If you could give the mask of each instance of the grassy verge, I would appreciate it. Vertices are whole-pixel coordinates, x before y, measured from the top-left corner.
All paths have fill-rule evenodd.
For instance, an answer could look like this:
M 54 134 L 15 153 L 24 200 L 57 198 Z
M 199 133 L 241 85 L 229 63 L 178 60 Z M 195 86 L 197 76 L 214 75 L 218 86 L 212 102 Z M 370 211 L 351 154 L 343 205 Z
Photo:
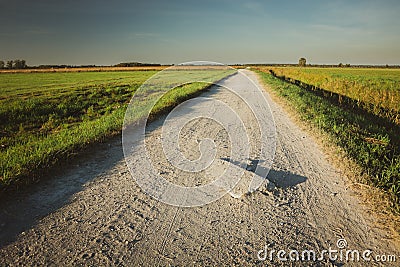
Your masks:
M 127 104 L 140 85 L 155 72 L 148 71 L 144 72 L 89 73 L 19 74 L 1 74 L 0 101 L 1 134 L 0 139 L 0 189 L 3 190 L 30 183 L 41 175 L 42 170 L 52 166 L 57 162 L 74 154 L 88 145 L 111 136 L 121 131 Z M 185 100 L 193 96 L 210 86 L 204 83 L 190 83 L 173 89 L 159 100 L 152 111 L 151 117 L 154 118 Z M 226 71 L 203 73 L 206 79 L 212 83 L 234 72 Z M 154 96 L 150 94 L 145 98 L 150 102 Z M 145 115 L 139 112 L 135 116 L 139 119 Z M 178 76 L 184 73 L 176 72 Z
M 327 98 L 283 81 L 274 77 L 270 74 L 262 71 L 257 71 L 263 81 L 267 84 L 281 97 L 285 98 L 294 108 L 298 113 L 302 120 L 306 121 L 331 136 L 334 143 L 343 149 L 349 157 L 355 161 L 369 177 L 367 183 L 382 189 L 386 191 L 390 195 L 391 209 L 394 213 L 400 213 L 400 206 L 399 202 L 400 194 L 400 148 L 399 127 L 395 125 L 388 127 L 377 122 L 372 114 L 365 113 L 357 113 L 333 103 Z
M 324 68 L 306 67 L 302 68 L 296 67 L 274 67 L 269 69 L 274 71 L 276 75 L 295 80 L 318 88 L 322 88 L 330 92 L 339 94 L 353 99 L 359 103 L 364 103 L 376 108 L 369 109 L 376 115 L 386 116 L 386 113 L 394 113 L 400 111 L 400 69 L 348 68 Z

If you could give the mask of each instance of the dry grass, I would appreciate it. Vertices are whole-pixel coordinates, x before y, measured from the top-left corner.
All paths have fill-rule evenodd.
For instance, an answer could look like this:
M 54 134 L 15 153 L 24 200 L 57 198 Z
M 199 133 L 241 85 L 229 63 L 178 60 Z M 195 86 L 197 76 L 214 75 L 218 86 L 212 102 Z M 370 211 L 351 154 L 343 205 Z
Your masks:
M 308 67 L 304 68 L 294 67 L 265 67 L 261 70 L 271 69 L 279 76 L 284 76 L 288 78 L 295 79 L 307 84 L 321 88 L 348 97 L 357 101 L 370 104 L 390 110 L 396 111 L 400 111 L 400 69 L 376 69 L 368 68 L 364 69 L 358 68 L 322 68 Z
M 39 68 L 33 69 L 28 69 L 0 70 L 0 73 L 40 73 L 63 72 L 98 72 L 121 71 L 160 71 L 170 66 L 138 66 L 136 67 L 93 67 L 83 68 L 85 67 L 79 68 L 57 68 L 43 69 Z
M 65 68 L 48 68 L 44 69 L 40 68 L 24 69 L 0 69 L 0 74 L 3 73 L 41 73 L 64 72 L 99 72 L 122 71 L 161 71 L 172 66 L 146 66 L 124 67 L 112 67 L 106 66 L 104 67 L 99 67 Z M 191 69 L 195 70 L 204 69 L 229 69 L 230 67 L 222 65 L 209 66 L 211 65 L 204 66 L 196 65 L 198 66 L 183 65 L 181 66 L 174 66 L 173 69 L 176 70 L 187 70 Z M 243 66 L 231 66 L 235 69 L 243 68 Z

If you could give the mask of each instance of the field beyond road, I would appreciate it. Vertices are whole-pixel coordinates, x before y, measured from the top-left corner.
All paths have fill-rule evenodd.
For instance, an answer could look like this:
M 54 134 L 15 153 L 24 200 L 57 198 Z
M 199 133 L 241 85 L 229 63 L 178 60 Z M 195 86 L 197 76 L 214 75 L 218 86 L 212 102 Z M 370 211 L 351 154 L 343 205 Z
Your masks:
M 298 67 L 274 67 L 265 69 L 272 70 L 276 75 L 288 79 L 296 80 L 302 83 L 329 91 L 354 100 L 359 104 L 367 104 L 369 108 L 369 111 L 379 116 L 385 116 L 393 119 L 396 123 L 400 124 L 400 94 L 400 69 L 366 68 L 334 68 Z M 396 113 L 395 117 L 390 115 Z
M 161 71 L 169 66 L 147 66 L 125 67 L 110 67 L 106 66 L 104 67 L 69 67 L 61 68 L 63 67 L 51 68 L 38 68 L 16 69 L 0 69 L 0 73 L 53 73 L 60 72 L 58 73 L 73 72 L 104 72 L 127 71 L 129 72 L 134 71 Z
M 0 123 L 1 127 L 0 138 L 0 188 L 5 188 L 14 183 L 19 184 L 29 183 L 41 175 L 42 170 L 52 166 L 61 159 L 69 157 L 87 145 L 103 139 L 121 131 L 126 107 L 136 90 L 149 78 L 157 72 L 147 69 L 132 71 L 93 72 L 15 73 L 0 73 Z M 159 101 L 152 112 L 153 116 L 163 112 L 208 86 L 204 83 L 192 83 L 177 87 Z M 201 73 L 202 78 L 210 82 L 218 80 L 233 72 L 229 71 L 208 70 Z M 170 75 L 184 75 L 186 70 L 182 70 Z M 136 114 L 138 119 L 145 114 Z M 148 100 L 154 96 L 149 92 Z

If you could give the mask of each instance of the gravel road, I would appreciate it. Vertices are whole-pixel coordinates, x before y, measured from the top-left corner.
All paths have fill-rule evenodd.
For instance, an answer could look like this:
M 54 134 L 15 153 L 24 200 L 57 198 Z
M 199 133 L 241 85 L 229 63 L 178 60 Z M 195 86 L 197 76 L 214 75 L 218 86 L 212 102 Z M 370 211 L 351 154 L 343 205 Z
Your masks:
M 288 266 L 353 266 L 365 266 L 365 262 L 347 262 L 343 259 L 307 261 L 281 261 L 275 253 L 271 261 L 268 256 L 270 251 L 314 250 L 318 257 L 323 250 L 338 249 L 338 240 L 346 241 L 346 248 L 360 251 L 371 250 L 374 254 L 396 254 L 400 262 L 399 248 L 384 228 L 376 226 L 376 220 L 353 192 L 342 172 L 332 166 L 314 140 L 293 123 L 283 109 L 271 100 L 266 90 L 265 96 L 269 103 L 276 125 L 276 152 L 272 167 L 267 177 L 268 181 L 254 192 L 248 193 L 246 187 L 255 171 L 250 167 L 258 162 L 257 149 L 261 140 L 255 117 L 248 108 L 236 95 L 223 87 L 213 86 L 201 96 L 222 101 L 238 112 L 245 123 L 251 143 L 249 147 L 249 167 L 244 170 L 243 178 L 236 188 L 213 203 L 196 207 L 178 207 L 165 204 L 144 193 L 131 176 L 124 158 L 120 136 L 92 147 L 75 159 L 62 166 L 47 179 L 11 198 L 5 199 L 0 203 L 0 265 L 97 265 L 146 266 L 219 266 L 223 265 L 246 266 Z M 229 160 L 230 143 L 228 134 L 220 124 L 206 118 L 191 121 L 182 128 L 179 140 L 183 154 L 191 160 L 200 156 L 198 141 L 207 138 L 213 139 L 216 147 L 216 163 L 208 169 L 195 174 L 172 168 L 164 154 L 160 141 L 164 117 L 149 124 L 146 135 L 146 144 L 150 157 L 157 162 L 156 168 L 168 180 L 188 186 L 208 183 L 219 173 L 235 162 Z M 240 82 L 237 74 L 223 81 L 223 85 L 229 87 Z M 240 71 L 258 84 L 256 75 L 247 69 Z M 139 161 L 140 155 L 133 155 L 132 162 Z M 268 255 L 263 259 L 267 245 Z M 200 108 L 195 102 L 192 109 Z M 380 265 L 376 261 L 367 265 Z M 395 263 L 384 263 L 388 266 Z

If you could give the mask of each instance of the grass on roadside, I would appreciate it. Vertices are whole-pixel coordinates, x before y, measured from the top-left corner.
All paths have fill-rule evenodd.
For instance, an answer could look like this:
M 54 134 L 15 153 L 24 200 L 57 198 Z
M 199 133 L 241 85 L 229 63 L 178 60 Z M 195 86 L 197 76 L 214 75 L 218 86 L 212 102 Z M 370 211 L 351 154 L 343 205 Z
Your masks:
M 334 104 L 325 98 L 274 77 L 270 74 L 262 71 L 257 71 L 263 81 L 267 84 L 280 96 L 286 99 L 295 109 L 302 119 L 330 135 L 333 141 L 346 152 L 348 156 L 356 162 L 370 178 L 368 183 L 385 190 L 390 194 L 392 211 L 400 214 L 400 139 L 398 126 L 388 127 L 381 125 L 374 120 L 374 117 L 367 113 L 362 114 L 353 112 L 349 109 L 344 108 Z
M 61 73 L 42 73 L 0 74 L 0 117 L 1 121 L 0 144 L 0 189 L 5 189 L 13 185 L 27 184 L 40 175 L 41 170 L 52 166 L 57 162 L 72 155 L 89 144 L 102 140 L 121 131 L 127 105 L 135 92 L 145 80 L 155 73 L 150 71 L 137 72 Z M 207 83 L 190 83 L 173 89 L 158 101 L 151 114 L 153 118 L 208 87 Z M 203 80 L 214 82 L 234 72 L 232 70 L 212 71 L 202 73 Z M 184 75 L 183 71 L 174 73 L 171 79 Z M 145 100 L 149 102 L 156 96 L 149 93 Z M 146 115 L 138 110 L 137 120 Z

